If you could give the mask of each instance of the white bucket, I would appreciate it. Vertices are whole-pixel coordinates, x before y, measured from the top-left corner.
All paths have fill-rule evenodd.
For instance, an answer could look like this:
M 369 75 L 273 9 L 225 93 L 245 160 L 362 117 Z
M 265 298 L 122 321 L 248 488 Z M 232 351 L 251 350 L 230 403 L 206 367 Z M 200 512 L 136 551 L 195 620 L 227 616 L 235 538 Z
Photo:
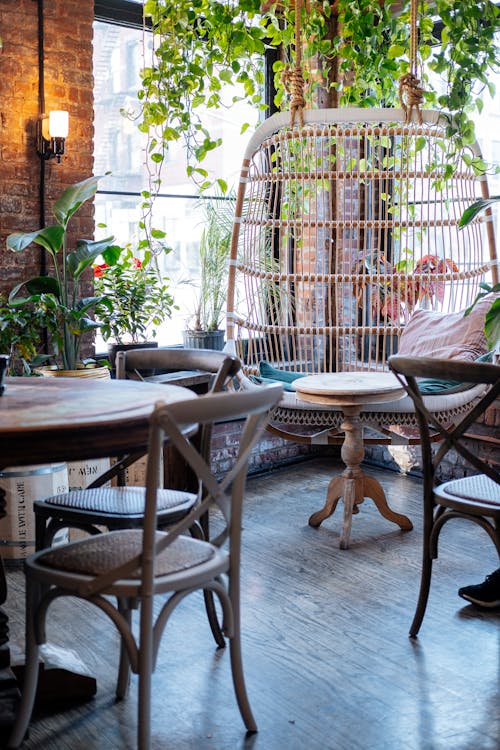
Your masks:
M 35 551 L 35 525 L 33 509 L 33 501 L 68 491 L 68 472 L 66 463 L 53 463 L 42 465 L 33 465 L 21 467 L 9 467 L 0 472 L 0 487 L 5 493 L 5 507 L 8 515 L 0 520 L 0 552 L 4 560 L 21 561 Z M 56 538 L 53 543 L 64 540 Z

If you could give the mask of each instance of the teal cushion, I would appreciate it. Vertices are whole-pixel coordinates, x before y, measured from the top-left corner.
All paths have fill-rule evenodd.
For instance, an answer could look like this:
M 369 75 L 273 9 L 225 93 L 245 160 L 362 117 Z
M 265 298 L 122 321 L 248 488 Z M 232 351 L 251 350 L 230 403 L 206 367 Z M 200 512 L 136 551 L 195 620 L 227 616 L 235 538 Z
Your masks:
M 277 382 L 282 383 L 285 391 L 294 392 L 294 389 L 291 384 L 298 378 L 304 377 L 311 373 L 300 373 L 289 371 L 284 371 L 274 367 L 265 361 L 259 361 L 260 376 L 249 376 L 252 381 L 260 384 Z M 473 386 L 467 383 L 460 383 L 450 380 L 431 378 L 423 378 L 418 381 L 420 392 L 425 395 L 450 394 L 467 390 Z M 492 351 L 482 355 L 475 360 L 477 362 L 492 362 Z
M 262 378 L 274 380 L 286 383 L 291 383 L 298 378 L 305 377 L 308 373 L 300 373 L 289 371 L 285 371 L 274 367 L 265 361 L 260 361 L 259 366 L 260 374 Z
M 424 395 L 449 394 L 467 390 L 472 387 L 472 384 L 466 383 L 460 383 L 456 381 L 450 380 L 430 378 L 423 378 L 418 381 L 419 391 Z M 492 362 L 492 352 L 487 352 L 473 361 L 478 362 Z
M 250 376 L 251 380 L 256 383 L 273 383 L 278 382 L 282 384 L 285 391 L 294 392 L 294 389 L 291 384 L 297 379 L 305 376 L 309 373 L 300 373 L 281 370 L 271 365 L 265 361 L 260 361 L 259 364 L 260 376 Z

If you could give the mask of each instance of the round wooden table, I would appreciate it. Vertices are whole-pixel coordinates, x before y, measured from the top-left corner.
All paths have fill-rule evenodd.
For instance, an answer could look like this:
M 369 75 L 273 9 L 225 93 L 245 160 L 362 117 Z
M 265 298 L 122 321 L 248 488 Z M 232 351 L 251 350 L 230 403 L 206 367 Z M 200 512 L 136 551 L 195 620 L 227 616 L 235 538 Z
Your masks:
M 317 403 L 343 409 L 343 422 L 341 426 L 345 434 L 341 455 L 346 468 L 341 475 L 333 478 L 329 483 L 325 505 L 321 510 L 311 515 L 308 522 L 312 526 L 317 527 L 334 512 L 341 497 L 344 505 L 344 516 L 343 527 L 339 545 L 341 549 L 348 549 L 352 524 L 352 515 L 360 512 L 358 507 L 367 497 L 372 499 L 381 515 L 406 530 L 414 528 L 409 518 L 390 509 L 382 486 L 376 479 L 365 475 L 360 465 L 364 457 L 363 428 L 359 415 L 364 404 L 382 403 L 402 399 L 406 394 L 393 373 L 359 372 L 343 372 L 308 376 L 296 380 L 293 385 L 299 398 L 310 403 Z
M 64 378 L 14 378 L 5 378 L 5 389 L 0 399 L 0 470 L 6 467 L 127 455 L 136 457 L 147 452 L 150 414 L 157 402 L 169 403 L 196 398 L 196 394 L 185 388 L 174 385 L 152 384 L 137 381 Z M 8 678 L 0 681 L 0 723 L 4 728 L 10 725 L 17 703 L 17 691 Z M 10 659 L 7 614 L 0 608 L 0 675 L 8 670 Z M 0 559 L 0 606 L 6 602 L 7 586 L 3 565 Z M 4 494 L 0 489 L 0 518 L 9 511 L 5 506 Z M 188 425 L 185 431 L 190 433 L 196 429 L 196 425 Z

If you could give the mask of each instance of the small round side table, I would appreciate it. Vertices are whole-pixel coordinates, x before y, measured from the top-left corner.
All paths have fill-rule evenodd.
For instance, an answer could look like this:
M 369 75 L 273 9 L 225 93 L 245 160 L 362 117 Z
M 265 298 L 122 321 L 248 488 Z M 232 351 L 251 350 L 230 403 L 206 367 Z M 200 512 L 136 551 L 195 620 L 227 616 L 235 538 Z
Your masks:
M 341 497 L 344 505 L 344 517 L 343 526 L 339 547 L 346 550 L 349 546 L 353 514 L 360 512 L 358 507 L 366 497 L 372 499 L 381 515 L 405 530 L 411 530 L 413 525 L 407 516 L 394 512 L 389 506 L 382 486 L 376 479 L 365 475 L 360 465 L 364 457 L 363 426 L 359 417 L 363 405 L 395 401 L 407 395 L 392 373 L 364 372 L 343 372 L 308 376 L 296 380 L 293 384 L 299 398 L 307 402 L 323 404 L 342 409 L 343 415 L 342 427 L 345 436 L 341 451 L 341 457 L 346 467 L 342 474 L 333 478 L 329 483 L 325 505 L 321 510 L 312 514 L 309 519 L 309 524 L 317 528 L 324 520 L 333 514 Z

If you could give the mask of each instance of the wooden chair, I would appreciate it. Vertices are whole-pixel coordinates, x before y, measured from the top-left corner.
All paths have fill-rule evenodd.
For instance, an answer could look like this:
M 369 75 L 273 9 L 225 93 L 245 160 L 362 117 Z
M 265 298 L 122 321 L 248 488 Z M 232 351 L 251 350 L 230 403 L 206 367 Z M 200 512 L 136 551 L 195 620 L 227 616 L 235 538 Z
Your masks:
M 51 545 L 54 536 L 61 528 L 76 528 L 92 535 L 100 534 L 102 527 L 111 530 L 141 527 L 144 519 L 144 490 L 140 487 L 125 486 L 111 487 L 95 486 L 108 478 L 106 473 L 86 489 L 76 490 L 34 501 L 35 521 L 36 551 Z M 238 372 L 240 364 L 237 358 L 220 352 L 205 350 L 140 349 L 117 353 L 117 378 L 142 379 L 141 372 L 158 370 L 200 372 L 209 374 L 212 381 L 208 388 L 213 393 L 220 391 Z M 166 529 L 186 516 L 197 502 L 196 485 L 179 488 L 165 488 L 158 491 L 157 514 L 159 529 Z M 212 597 L 207 593 L 206 597 L 207 611 L 212 631 L 217 644 L 222 647 L 224 639 L 219 627 Z M 212 426 L 208 422 L 203 425 L 198 438 L 200 450 L 206 461 L 209 462 Z M 191 532 L 199 538 L 209 538 L 208 516 L 203 516 L 200 523 L 193 524 Z M 173 462 L 178 463 L 183 460 L 177 456 L 171 456 Z M 183 466 L 183 475 L 188 474 Z
M 95 487 L 96 482 L 102 482 L 102 477 L 84 490 L 78 490 L 37 501 L 34 505 L 36 520 L 36 550 L 43 549 L 51 544 L 55 533 L 62 528 L 78 528 L 90 534 L 100 534 L 99 525 L 108 529 L 135 528 L 142 524 L 144 501 L 142 488 L 126 487 Z M 212 376 L 212 381 L 208 388 L 211 392 L 219 392 L 237 373 L 241 365 L 237 358 L 221 352 L 205 350 L 149 349 L 140 349 L 117 353 L 117 378 L 141 379 L 141 371 L 147 370 L 190 371 L 201 371 Z M 175 489 L 166 489 L 159 493 L 158 504 L 158 518 L 161 529 L 171 525 L 188 513 L 196 499 L 196 486 L 194 492 L 186 492 Z M 212 425 L 207 424 L 202 427 L 200 438 L 200 450 L 208 461 L 209 456 Z
M 488 196 L 487 176 L 476 176 L 473 166 L 481 156 L 477 144 L 464 147 L 448 135 L 448 119 L 433 111 L 422 111 L 422 121 L 406 122 L 401 109 L 346 109 L 303 110 L 303 125 L 290 125 L 288 113 L 279 113 L 264 121 L 250 140 L 244 156 L 237 196 L 229 273 L 226 350 L 238 356 L 244 365 L 239 376 L 242 387 L 251 389 L 268 377 L 288 382 L 301 374 L 388 370 L 388 356 L 397 352 L 403 333 L 417 312 L 459 313 L 473 302 L 482 279 L 498 279 L 496 246 L 491 216 L 485 215 L 463 230 L 457 226 L 464 209 L 478 196 Z M 287 384 L 283 399 L 272 413 L 268 429 L 286 439 L 307 443 L 342 444 L 342 408 L 307 404 Z M 360 414 L 367 444 L 410 444 L 418 442 L 416 417 L 410 397 L 395 403 L 367 406 Z M 482 386 L 463 392 L 436 396 L 428 408 L 442 419 L 466 413 Z
M 410 629 L 410 636 L 414 637 L 418 634 L 425 612 L 430 589 L 433 560 L 438 557 L 438 540 L 442 528 L 451 518 L 462 518 L 470 520 L 483 528 L 491 538 L 500 557 L 500 471 L 473 453 L 467 445 L 467 430 L 500 394 L 500 365 L 392 356 L 389 362 L 390 367 L 407 391 L 414 404 L 419 427 L 422 451 L 424 520 L 423 525 L 423 553 L 420 591 L 416 611 Z M 483 397 L 455 425 L 442 421 L 429 411 L 427 400 L 420 392 L 418 378 L 446 378 L 454 381 L 486 384 L 488 389 Z M 450 450 L 454 450 L 465 459 L 476 473 L 472 475 L 438 484 L 436 478 L 439 466 Z M 443 439 L 433 451 L 431 437 L 432 430 L 436 430 Z
M 39 645 L 46 641 L 45 625 L 51 602 L 64 596 L 74 596 L 85 599 L 106 613 L 120 632 L 122 648 L 116 695 L 122 699 L 127 691 L 130 671 L 139 675 L 138 722 L 138 750 L 146 750 L 151 747 L 150 725 L 151 682 L 161 638 L 169 617 L 185 596 L 197 590 L 211 590 L 220 601 L 223 612 L 223 628 L 230 645 L 231 665 L 236 698 L 246 729 L 252 732 L 257 729 L 246 692 L 241 656 L 239 588 L 242 507 L 247 466 L 251 449 L 262 431 L 269 411 L 279 400 L 282 390 L 280 386 L 271 386 L 254 393 L 217 393 L 168 406 L 158 404 L 151 417 L 143 529 L 126 529 L 90 537 L 37 552 L 26 561 L 27 600 L 26 608 L 27 628 L 26 658 L 27 662 L 21 706 L 7 747 L 16 748 L 22 742 L 30 719 L 37 685 Z M 163 444 L 166 437 L 184 457 L 200 480 L 198 502 L 186 517 L 166 532 L 157 531 L 158 477 Z M 221 481 L 216 479 L 204 457 L 183 434 L 193 423 L 210 424 L 216 420 L 245 419 L 236 461 Z M 220 512 L 224 524 L 216 538 L 210 542 L 183 535 L 213 504 Z M 132 610 L 139 606 L 139 629 L 136 637 L 132 625 Z M 168 595 L 166 599 L 154 615 L 155 595 Z

